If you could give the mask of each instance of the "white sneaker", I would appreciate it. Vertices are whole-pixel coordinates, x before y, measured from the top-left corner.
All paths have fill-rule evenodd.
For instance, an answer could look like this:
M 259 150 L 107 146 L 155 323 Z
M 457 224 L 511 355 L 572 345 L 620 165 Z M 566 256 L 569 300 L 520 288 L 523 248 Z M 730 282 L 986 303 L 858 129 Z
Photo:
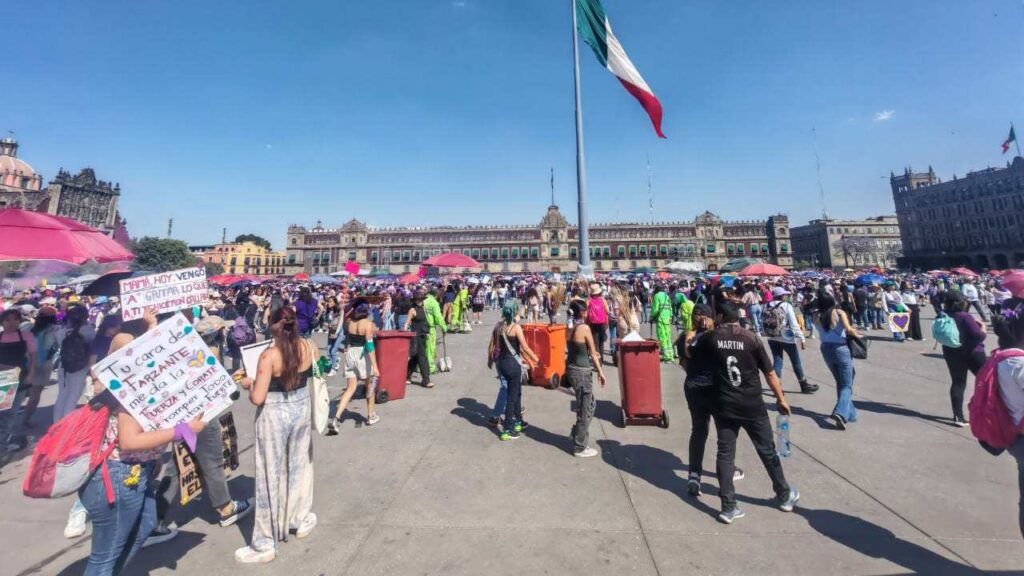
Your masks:
M 86 509 L 77 507 L 72 509 L 69 514 L 67 523 L 64 530 L 64 534 L 65 538 L 76 538 L 82 536 L 86 531 L 88 519 L 88 513 Z
M 235 556 L 235 560 L 240 563 L 250 564 L 257 563 L 268 563 L 275 559 L 276 553 L 274 549 L 263 551 L 258 551 L 248 546 L 236 549 Z
M 317 516 L 313 513 L 309 513 L 301 525 L 296 531 L 296 537 L 300 539 L 308 537 L 315 527 L 317 523 Z
M 591 447 L 588 447 L 583 450 L 575 453 L 574 454 L 575 457 L 584 458 L 592 457 L 598 455 L 599 451 Z
M 379 422 L 380 421 L 380 417 L 379 415 L 375 413 L 374 415 L 370 416 L 367 420 L 366 425 L 371 426 Z

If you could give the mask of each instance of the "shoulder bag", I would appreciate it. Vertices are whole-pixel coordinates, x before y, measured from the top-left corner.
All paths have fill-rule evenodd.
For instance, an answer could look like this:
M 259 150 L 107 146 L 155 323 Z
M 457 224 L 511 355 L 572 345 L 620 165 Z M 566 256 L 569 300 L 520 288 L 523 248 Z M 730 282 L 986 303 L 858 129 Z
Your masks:
M 319 367 L 319 351 L 310 341 L 304 340 L 310 353 L 312 374 L 310 385 L 311 411 L 311 418 L 313 427 L 321 436 L 326 432 L 330 414 L 330 398 L 325 379 Z

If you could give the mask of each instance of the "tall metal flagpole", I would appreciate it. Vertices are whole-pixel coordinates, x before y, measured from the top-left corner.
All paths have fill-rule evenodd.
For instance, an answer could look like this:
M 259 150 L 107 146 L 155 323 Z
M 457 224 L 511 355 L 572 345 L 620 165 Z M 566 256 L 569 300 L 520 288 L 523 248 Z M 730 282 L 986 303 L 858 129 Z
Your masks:
M 576 0 L 569 0 L 572 4 L 573 54 L 574 70 L 575 110 L 577 161 L 578 215 L 579 266 L 578 275 L 591 279 L 593 275 L 590 259 L 590 255 L 585 195 L 586 184 L 585 177 L 585 159 L 583 138 L 580 71 L 579 66 L 579 44 L 577 26 L 577 15 Z

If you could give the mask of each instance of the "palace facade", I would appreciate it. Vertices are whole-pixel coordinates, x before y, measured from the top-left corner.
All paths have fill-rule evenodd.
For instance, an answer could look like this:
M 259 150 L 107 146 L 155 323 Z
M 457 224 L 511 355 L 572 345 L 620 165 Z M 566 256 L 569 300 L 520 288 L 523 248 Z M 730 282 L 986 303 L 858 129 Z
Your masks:
M 901 265 L 924 269 L 954 266 L 966 266 L 978 269 L 1001 269 L 1024 266 L 1024 158 L 1017 156 L 1004 168 L 989 168 L 969 173 L 964 177 L 942 182 L 931 168 L 926 172 L 914 172 L 908 167 L 901 176 L 892 174 L 890 180 L 899 223 L 904 255 Z
M 896 215 L 872 217 L 860 220 L 840 220 L 825 218 L 812 220 L 806 225 L 792 228 L 791 233 L 794 257 L 798 267 L 843 269 L 848 267 L 877 266 L 884 268 L 895 266 L 902 253 L 899 226 Z
M 286 273 L 331 274 L 342 270 L 348 261 L 381 273 L 398 274 L 416 271 L 421 262 L 434 255 L 457 251 L 480 262 L 483 271 L 493 273 L 550 272 L 576 272 L 578 256 L 578 230 L 565 219 L 557 206 L 551 206 L 538 225 L 475 226 L 459 227 L 374 228 L 354 219 L 337 228 L 325 228 L 320 221 L 312 228 L 295 225 L 288 226 L 286 244 Z M 591 225 L 589 237 L 591 257 L 595 272 L 631 271 L 641 268 L 657 269 L 671 262 L 682 261 L 695 262 L 712 272 L 733 258 L 754 257 L 788 268 L 792 267 L 788 216 L 775 214 L 764 221 L 725 221 L 709 211 L 688 222 L 610 223 Z

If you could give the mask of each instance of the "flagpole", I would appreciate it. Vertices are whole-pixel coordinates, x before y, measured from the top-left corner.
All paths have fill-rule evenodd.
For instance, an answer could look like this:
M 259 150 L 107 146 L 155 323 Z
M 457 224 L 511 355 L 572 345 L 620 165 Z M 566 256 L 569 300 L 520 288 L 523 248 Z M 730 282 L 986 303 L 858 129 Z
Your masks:
M 585 158 L 583 138 L 581 94 L 581 84 L 579 62 L 579 45 L 577 25 L 577 13 L 576 0 L 570 0 L 572 7 L 573 52 L 574 74 L 576 144 L 577 183 L 578 193 L 578 237 L 579 249 L 578 260 L 579 264 L 578 275 L 588 278 L 592 277 L 593 273 L 591 268 L 585 195 L 586 184 L 585 177 Z
M 1011 131 L 1014 135 L 1014 142 L 1016 149 L 1018 158 L 1019 157 L 1021 156 L 1021 152 L 1018 139 L 1016 136 L 1014 126 L 1012 122 L 1011 123 Z

